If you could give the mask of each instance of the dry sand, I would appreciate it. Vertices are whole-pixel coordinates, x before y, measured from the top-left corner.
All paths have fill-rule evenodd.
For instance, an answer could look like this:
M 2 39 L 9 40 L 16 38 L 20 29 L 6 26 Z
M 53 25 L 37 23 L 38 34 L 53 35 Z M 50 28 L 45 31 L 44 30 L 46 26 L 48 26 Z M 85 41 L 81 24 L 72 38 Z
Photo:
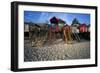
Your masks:
M 64 60 L 79 59 L 86 59 L 90 58 L 90 41 L 84 41 L 78 42 L 74 41 L 73 44 L 68 44 L 64 43 L 60 38 L 59 40 L 57 40 L 54 42 L 50 44 L 46 43 L 43 47 L 31 47 L 31 46 L 29 42 L 25 42 L 24 47 L 24 61 L 28 62 L 29 61 L 45 61 L 60 60 Z

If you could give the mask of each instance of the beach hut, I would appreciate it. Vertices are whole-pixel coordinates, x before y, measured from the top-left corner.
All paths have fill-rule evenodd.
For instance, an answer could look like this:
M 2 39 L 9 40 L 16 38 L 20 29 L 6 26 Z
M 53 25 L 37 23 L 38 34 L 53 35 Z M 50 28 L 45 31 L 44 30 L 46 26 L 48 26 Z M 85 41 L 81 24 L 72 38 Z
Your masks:
M 87 25 L 87 32 L 90 32 L 90 25 L 91 24 Z
M 76 19 L 78 18 L 74 18 L 71 25 L 72 29 L 72 33 L 79 33 L 79 31 L 78 27 L 80 24 L 78 20 Z
M 56 18 L 55 16 L 51 18 L 50 21 L 50 22 L 53 27 L 57 25 L 58 25 L 58 18 Z
M 60 29 L 67 23 L 63 20 L 54 16 L 54 18 L 53 16 L 50 20 L 51 25 L 54 27 L 58 25 Z
M 62 31 L 61 30 L 62 30 L 62 27 L 65 25 L 66 22 L 59 18 L 58 18 L 54 16 L 54 17 L 53 17 L 50 19 L 51 26 L 49 27 L 51 29 L 49 30 L 49 36 L 50 36 L 50 39 L 52 37 L 55 38 L 56 36 L 59 35 L 58 37 L 62 37 L 62 33 L 61 33 Z M 53 36 L 54 36 L 54 37 Z
M 72 33 L 73 39 L 78 40 L 76 41 L 80 41 L 79 33 L 79 29 L 78 28 L 80 24 L 78 20 L 75 18 L 74 18 L 71 25 Z
M 72 34 L 71 29 L 71 25 L 70 27 L 67 23 L 65 26 L 64 25 L 62 29 L 64 37 L 64 41 L 68 43 L 72 43 L 72 35 L 71 37 Z
M 79 27 L 78 27 L 80 34 L 81 39 L 90 40 L 90 26 L 87 26 L 84 22 L 82 25 L 81 23 Z
M 90 40 L 90 25 L 91 24 L 87 25 L 87 40 Z
M 64 20 L 60 19 L 59 18 L 58 25 L 61 30 L 62 28 L 62 27 L 66 25 L 66 22 Z
M 80 24 L 78 28 L 79 28 L 79 32 L 82 33 L 87 32 L 87 27 L 85 23 L 81 24 Z
M 26 23 L 25 21 L 24 26 L 24 37 L 29 37 L 29 23 Z

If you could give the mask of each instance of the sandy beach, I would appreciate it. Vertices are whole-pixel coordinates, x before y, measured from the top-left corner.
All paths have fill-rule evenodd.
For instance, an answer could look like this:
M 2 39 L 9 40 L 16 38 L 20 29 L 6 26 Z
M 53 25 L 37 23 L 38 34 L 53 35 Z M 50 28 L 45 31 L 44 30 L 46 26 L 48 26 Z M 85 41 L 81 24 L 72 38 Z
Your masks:
M 72 44 L 67 44 L 63 41 L 60 39 L 58 40 L 57 40 L 54 42 L 50 44 L 46 43 L 44 46 L 40 47 L 32 47 L 27 39 L 24 44 L 24 60 L 25 62 L 36 61 L 45 61 L 60 60 L 66 60 L 81 59 L 86 59 L 90 58 L 90 41 L 88 41 L 84 40 L 79 42 L 75 41 L 74 40 Z

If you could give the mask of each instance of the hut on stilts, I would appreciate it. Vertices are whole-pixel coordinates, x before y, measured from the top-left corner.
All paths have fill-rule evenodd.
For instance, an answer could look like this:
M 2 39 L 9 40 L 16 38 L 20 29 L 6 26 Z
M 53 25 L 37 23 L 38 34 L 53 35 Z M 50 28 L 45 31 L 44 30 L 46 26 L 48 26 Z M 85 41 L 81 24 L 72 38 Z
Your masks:
M 67 42 L 72 41 L 71 32 L 70 26 L 66 25 L 66 22 L 58 18 L 54 17 L 50 19 L 51 27 L 50 25 L 49 36 L 50 40 L 53 39 L 55 39 L 58 32 L 59 33 L 60 33 L 61 38 L 66 42 L 69 43 Z
M 73 40 L 75 40 L 80 41 L 79 30 L 78 28 L 80 24 L 76 18 L 74 18 L 71 25 L 72 33 Z

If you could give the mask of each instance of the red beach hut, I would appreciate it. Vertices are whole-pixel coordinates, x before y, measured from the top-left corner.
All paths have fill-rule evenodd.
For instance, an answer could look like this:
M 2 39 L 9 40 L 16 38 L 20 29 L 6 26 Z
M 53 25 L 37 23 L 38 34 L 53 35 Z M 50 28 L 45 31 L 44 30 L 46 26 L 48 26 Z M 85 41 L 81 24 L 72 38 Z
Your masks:
M 78 28 L 79 28 L 79 31 L 80 33 L 87 32 L 87 27 L 85 23 L 84 24 L 80 24 Z

